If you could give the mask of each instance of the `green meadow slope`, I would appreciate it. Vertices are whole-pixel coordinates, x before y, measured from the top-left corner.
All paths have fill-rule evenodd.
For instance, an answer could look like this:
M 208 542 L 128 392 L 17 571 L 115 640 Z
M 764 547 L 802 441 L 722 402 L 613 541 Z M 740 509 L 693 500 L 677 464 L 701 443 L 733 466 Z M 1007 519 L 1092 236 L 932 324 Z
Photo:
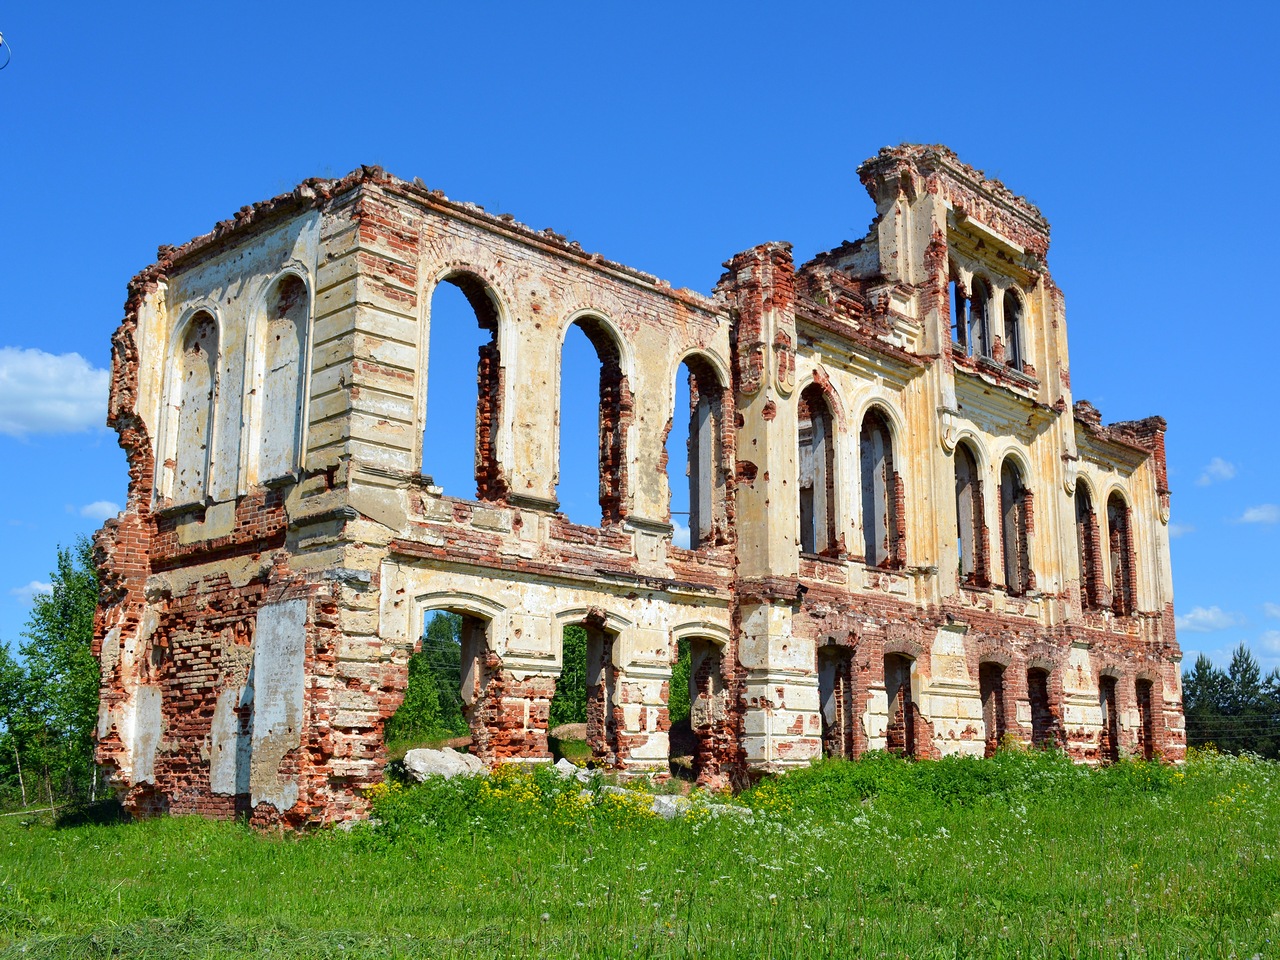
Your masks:
M 1280 953 L 1280 764 L 1197 754 L 1182 768 L 1126 762 L 1099 772 L 1073 766 L 1058 756 L 1008 752 L 990 761 L 905 762 L 879 755 L 854 763 L 830 762 L 762 784 L 732 802 L 752 807 L 754 819 L 716 813 L 721 797 L 696 802 L 688 815 L 668 821 L 650 815 L 646 797 L 584 788 L 544 770 L 532 776 L 507 770 L 487 779 L 386 788 L 376 802 L 381 825 L 300 837 L 256 834 L 243 826 L 190 819 L 61 827 L 0 818 L 0 956 L 201 958 L 500 957 L 1270 957 Z

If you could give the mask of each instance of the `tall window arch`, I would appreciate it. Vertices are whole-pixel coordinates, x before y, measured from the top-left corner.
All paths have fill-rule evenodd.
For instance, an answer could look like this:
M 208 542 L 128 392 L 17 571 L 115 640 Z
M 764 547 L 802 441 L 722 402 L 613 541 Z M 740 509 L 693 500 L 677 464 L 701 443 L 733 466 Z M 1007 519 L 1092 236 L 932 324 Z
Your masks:
M 173 439 L 167 445 L 171 455 L 164 466 L 171 466 L 170 496 L 176 504 L 199 503 L 206 497 L 211 467 L 219 344 L 218 327 L 212 315 L 203 310 L 192 317 L 186 327 L 173 373 L 176 379 L 170 391 L 170 421 Z
M 1074 497 L 1078 554 L 1081 572 L 1081 592 L 1082 606 L 1087 609 L 1097 609 L 1101 603 L 1101 569 L 1098 524 L 1090 492 L 1082 481 L 1078 481 Z
M 1135 611 L 1136 587 L 1132 548 L 1131 513 L 1127 503 L 1121 494 L 1117 491 L 1111 494 L 1107 503 L 1107 512 L 1112 583 L 1112 610 L 1118 615 L 1132 615 Z
M 1006 358 L 1008 366 L 1018 371 L 1023 371 L 1025 359 L 1024 333 L 1023 328 L 1024 311 L 1022 298 L 1013 290 L 1005 290 L 1003 301 L 1003 314 L 1006 345 Z
M 567 468 L 573 464 L 583 435 L 596 438 L 596 470 L 581 470 L 583 477 L 593 474 L 598 478 L 599 523 L 605 525 L 620 522 L 626 514 L 625 497 L 627 474 L 625 450 L 626 431 L 632 417 L 633 401 L 623 368 L 621 347 L 603 320 L 588 316 L 575 321 L 568 329 L 562 349 L 559 419 L 560 426 L 558 492 L 565 513 L 572 519 L 587 519 L 592 512 L 584 503 L 565 502 L 575 499 L 587 500 L 586 495 L 565 497 Z M 599 364 L 594 403 L 587 402 L 589 360 L 592 353 Z M 582 483 L 582 478 L 571 477 L 569 486 Z
M 952 341 L 967 349 L 968 341 L 968 295 L 958 271 L 954 264 L 950 264 L 949 270 L 950 282 L 950 292 L 952 311 L 951 325 Z
M 969 316 L 967 350 L 970 356 L 992 357 L 992 342 L 990 321 L 991 307 L 991 290 L 989 284 L 982 277 L 975 277 L 972 284 L 972 291 L 969 306 Z
M 460 271 L 440 280 L 430 299 L 426 388 L 423 417 L 422 471 L 450 495 L 483 500 L 501 499 L 506 492 L 498 457 L 498 433 L 501 420 L 502 369 L 498 343 L 499 312 L 494 294 L 478 276 Z M 476 410 L 473 423 L 456 414 L 469 408 Z
M 667 438 L 667 472 L 673 524 L 677 527 L 677 544 L 694 549 L 725 542 L 728 528 L 727 505 L 727 470 L 724 463 L 723 443 L 725 389 L 711 362 L 693 354 L 680 364 L 675 383 L 672 429 Z M 679 516 L 688 516 L 688 543 L 684 543 L 680 533 Z M 682 485 L 675 474 L 682 463 L 686 481 Z M 688 423 L 681 424 L 682 409 L 687 411 Z
M 1030 563 L 1031 501 L 1031 494 L 1025 484 L 1021 470 L 1012 457 L 1006 457 L 1001 468 L 1000 500 L 1002 529 L 1003 570 L 1007 592 L 1019 597 L 1035 587 Z
M 829 553 L 838 547 L 835 488 L 835 435 L 834 420 L 825 393 L 818 384 L 810 384 L 800 395 L 798 412 L 799 432 L 799 503 L 801 551 L 807 553 Z
M 873 408 L 863 418 L 860 435 L 862 522 L 866 563 L 870 566 L 899 566 L 904 562 L 905 540 L 901 507 L 904 499 L 901 478 L 895 469 L 891 432 L 884 415 Z
M 298 466 L 301 441 L 301 423 L 309 314 L 309 298 L 306 284 L 295 275 L 287 274 L 279 279 L 268 294 L 266 322 L 263 329 L 264 341 L 261 351 L 263 362 L 262 396 L 259 406 L 258 480 L 267 481 L 291 474 Z
M 955 447 L 955 486 L 959 567 L 960 583 L 975 586 L 985 586 L 989 581 L 983 487 L 977 460 L 967 443 L 961 442 Z

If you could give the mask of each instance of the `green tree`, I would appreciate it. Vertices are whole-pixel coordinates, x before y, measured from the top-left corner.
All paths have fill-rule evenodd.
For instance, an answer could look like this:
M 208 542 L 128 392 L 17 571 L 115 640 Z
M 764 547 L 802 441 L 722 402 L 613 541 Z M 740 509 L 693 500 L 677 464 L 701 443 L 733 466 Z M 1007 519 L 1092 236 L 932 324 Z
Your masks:
M 1214 666 L 1206 654 L 1201 653 L 1197 658 L 1192 670 L 1184 675 L 1183 683 L 1184 705 L 1188 744 L 1199 747 L 1216 742 L 1217 737 L 1226 730 L 1223 720 L 1228 682 L 1226 674 Z
M 0 782 L 21 801 L 23 806 L 27 805 L 26 778 L 23 771 L 22 751 L 26 743 L 26 724 L 25 704 L 27 677 L 22 665 L 15 660 L 7 646 L 0 645 L 0 732 Z
M 587 634 L 584 628 L 577 626 L 567 626 L 563 633 L 562 671 L 556 682 L 555 692 L 550 706 L 549 725 L 551 729 L 567 723 L 585 723 L 587 706 Z
M 1183 676 L 1183 695 L 1188 744 L 1192 746 L 1211 744 L 1226 752 L 1237 753 L 1247 751 L 1271 758 L 1280 758 L 1280 671 L 1272 670 L 1264 680 L 1258 662 L 1246 645 L 1242 644 L 1234 651 L 1228 671 L 1216 668 L 1205 654 L 1199 655 L 1192 670 Z
M 35 801 L 37 783 L 45 800 L 65 799 L 95 795 L 97 780 L 93 757 L 100 677 L 92 651 L 94 618 L 98 596 L 98 577 L 91 542 L 82 536 L 71 549 L 59 548 L 49 592 L 36 595 L 20 649 L 21 663 L 5 649 L 0 660 L 0 721 L 4 726 L 4 749 L 0 751 L 0 764 L 24 801 Z
M 668 705 L 670 722 L 673 726 L 690 718 L 690 680 L 691 658 L 688 640 L 679 640 L 678 645 L 678 658 L 673 670 L 670 684 Z
M 443 739 L 465 735 L 468 729 L 461 697 L 461 615 L 445 612 L 433 614 L 426 626 L 421 649 L 410 658 L 408 666 L 408 682 L 403 702 L 384 727 L 384 738 L 389 745 Z

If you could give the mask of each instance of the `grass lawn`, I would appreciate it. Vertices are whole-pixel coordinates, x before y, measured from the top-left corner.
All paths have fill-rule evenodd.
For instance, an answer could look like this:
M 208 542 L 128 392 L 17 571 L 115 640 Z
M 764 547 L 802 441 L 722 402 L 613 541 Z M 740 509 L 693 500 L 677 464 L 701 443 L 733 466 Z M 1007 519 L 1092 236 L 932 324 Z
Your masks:
M 263 836 L 238 825 L 186 819 L 57 828 L 0 817 L 0 956 L 203 958 L 253 955 L 285 958 L 578 956 L 583 957 L 1274 957 L 1280 949 L 1280 764 L 1199 756 L 1180 769 L 1128 763 L 1100 772 L 1074 768 L 1058 757 L 1010 753 L 989 761 L 902 762 L 881 756 L 856 763 L 829 763 L 767 783 L 736 800 L 757 811 L 751 823 L 698 806 L 692 815 L 669 822 L 647 816 L 638 798 L 600 793 L 585 797 L 542 772 L 387 791 L 377 804 L 384 825 L 298 837 Z

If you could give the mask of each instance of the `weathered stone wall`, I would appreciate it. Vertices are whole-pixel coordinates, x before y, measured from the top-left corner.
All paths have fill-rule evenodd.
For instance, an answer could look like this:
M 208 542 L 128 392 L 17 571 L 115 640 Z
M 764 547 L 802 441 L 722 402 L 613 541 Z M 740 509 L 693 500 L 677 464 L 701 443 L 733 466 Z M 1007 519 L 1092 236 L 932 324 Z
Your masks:
M 439 609 L 463 615 L 463 691 L 476 752 L 488 762 L 548 760 L 547 721 L 567 625 L 588 629 L 589 735 L 597 761 L 629 771 L 666 772 L 670 750 L 668 700 L 678 642 L 696 651 L 690 689 L 697 772 L 706 783 L 743 783 L 752 773 L 885 747 L 924 756 L 990 752 L 1001 738 L 1059 744 L 1086 762 L 1130 752 L 1182 755 L 1180 656 L 1173 630 L 1163 420 L 1104 425 L 1091 406 L 1071 398 L 1063 299 L 1047 273 L 1048 226 L 1033 206 L 936 147 L 886 149 L 859 170 L 877 209 L 870 235 L 795 267 L 788 244 L 766 244 L 735 256 L 712 297 L 677 289 L 564 240 L 365 167 L 340 181 L 310 181 L 175 249 L 134 280 L 114 348 L 111 419 L 130 458 L 129 505 L 98 536 L 105 571 L 97 632 L 103 679 L 98 755 L 136 811 L 196 812 L 299 825 L 347 818 L 363 811 L 363 790 L 382 777 L 382 726 L 399 705 L 426 614 Z M 486 338 L 477 358 L 475 499 L 446 495 L 430 478 L 440 451 L 423 448 L 432 295 L 442 282 L 461 287 Z M 556 511 L 560 409 L 585 401 L 599 406 L 602 526 L 575 525 Z M 711 430 L 689 446 L 702 534 L 691 550 L 674 545 L 664 444 L 676 416 Z M 598 397 L 560 397 L 562 342 L 576 322 L 602 361 Z M 976 468 L 968 513 L 958 512 L 956 452 L 961 445 Z M 682 360 L 693 372 L 692 411 L 676 410 L 672 383 Z M 810 450 L 801 512 L 801 424 L 821 455 L 816 487 Z M 1077 488 L 1092 499 L 1087 521 L 1078 521 Z M 806 540 L 801 523 L 824 525 Z

